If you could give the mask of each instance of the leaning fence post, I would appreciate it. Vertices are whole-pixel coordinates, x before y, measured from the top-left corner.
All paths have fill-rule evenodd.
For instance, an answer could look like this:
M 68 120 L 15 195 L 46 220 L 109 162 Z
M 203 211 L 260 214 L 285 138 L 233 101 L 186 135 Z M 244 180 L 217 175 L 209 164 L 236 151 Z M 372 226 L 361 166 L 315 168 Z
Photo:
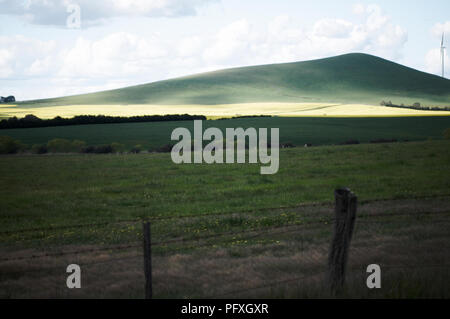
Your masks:
M 334 233 L 329 253 L 328 264 L 328 276 L 329 284 L 333 292 L 335 292 L 342 288 L 345 280 L 345 274 L 349 247 L 351 240 L 356 216 L 357 202 L 357 198 L 347 187 L 342 189 L 336 189 L 334 193 L 335 197 L 335 214 Z
M 144 240 L 143 244 L 144 256 L 144 263 L 145 283 L 145 299 L 152 299 L 152 271 L 151 248 L 151 227 L 150 222 L 143 222 L 143 230 Z

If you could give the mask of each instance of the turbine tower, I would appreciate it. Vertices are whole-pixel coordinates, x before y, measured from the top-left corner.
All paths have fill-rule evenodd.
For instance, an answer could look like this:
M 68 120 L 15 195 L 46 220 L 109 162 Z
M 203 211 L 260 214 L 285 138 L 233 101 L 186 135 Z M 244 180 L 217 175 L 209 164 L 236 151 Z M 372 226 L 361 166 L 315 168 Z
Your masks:
M 441 47 L 441 53 L 442 69 L 442 76 L 444 79 L 445 75 L 445 54 L 444 37 L 444 33 L 442 34 Z

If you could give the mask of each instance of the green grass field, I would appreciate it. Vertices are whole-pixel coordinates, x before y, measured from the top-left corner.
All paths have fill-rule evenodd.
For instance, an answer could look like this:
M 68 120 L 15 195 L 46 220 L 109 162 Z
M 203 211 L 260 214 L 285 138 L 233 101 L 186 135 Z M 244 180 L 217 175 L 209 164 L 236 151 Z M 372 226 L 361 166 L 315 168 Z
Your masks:
M 305 298 L 332 297 L 324 285 L 327 254 L 332 233 L 333 191 L 336 187 L 349 186 L 358 196 L 359 203 L 357 225 L 351 247 L 347 286 L 339 296 L 372 298 L 448 298 L 449 259 L 448 228 L 450 213 L 450 146 L 448 140 L 375 145 L 329 146 L 280 150 L 280 173 L 272 176 L 259 175 L 259 165 L 174 165 L 167 154 L 77 155 L 13 155 L 0 157 L 0 246 L 1 256 L 7 260 L 0 261 L 0 298 L 62 297 L 67 298 L 90 297 L 141 298 L 143 294 L 142 252 L 142 226 L 139 220 L 152 219 L 152 241 L 167 243 L 153 248 L 154 290 L 156 298 L 216 297 L 249 298 Z M 383 289 L 371 292 L 365 288 L 365 266 L 375 262 L 383 266 Z M 65 289 L 65 267 L 71 263 L 81 264 L 83 271 L 83 288 L 76 291 Z M 58 253 L 54 256 L 27 259 L 22 257 L 37 256 L 48 253 Z M 80 227 L 64 228 L 71 225 L 86 225 Z M 209 239 L 189 241 L 204 236 Z M 61 250 L 69 255 L 57 255 Z
M 326 145 L 342 143 L 352 139 L 365 143 L 378 139 L 397 139 L 398 141 L 413 140 L 439 139 L 443 137 L 443 131 L 450 127 L 450 117 L 415 117 L 393 118 L 258 118 L 237 119 L 218 121 L 204 121 L 204 127 L 217 127 L 221 129 L 228 127 L 251 127 L 280 128 L 280 143 L 290 142 L 298 146 L 302 146 L 307 143 L 315 145 Z M 1 130 L 0 135 L 10 136 L 30 146 L 37 143 L 46 143 L 53 138 L 59 138 L 83 140 L 88 144 L 103 144 L 115 142 L 123 144 L 129 148 L 139 144 L 146 149 L 162 146 L 171 143 L 170 138 L 172 130 L 178 127 L 186 127 L 193 131 L 193 122 L 154 122 L 151 123 L 109 124 L 22 129 Z
M 236 212 L 314 202 L 331 201 L 334 187 L 347 186 L 357 192 L 361 199 L 406 198 L 425 195 L 437 195 L 450 194 L 450 150 L 448 140 L 377 145 L 331 146 L 308 149 L 300 148 L 281 151 L 279 173 L 272 176 L 259 175 L 260 165 L 251 164 L 211 165 L 175 165 L 170 159 L 170 154 L 78 155 L 52 155 L 44 156 L 22 155 L 0 157 L 0 161 L 1 230 L 10 230 L 43 226 L 122 220 L 159 216 Z

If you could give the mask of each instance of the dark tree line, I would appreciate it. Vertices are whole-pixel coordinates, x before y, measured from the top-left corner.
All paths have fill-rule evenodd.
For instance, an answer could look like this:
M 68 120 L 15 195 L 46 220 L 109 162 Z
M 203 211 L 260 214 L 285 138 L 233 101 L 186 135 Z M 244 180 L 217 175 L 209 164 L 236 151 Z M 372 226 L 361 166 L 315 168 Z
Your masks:
M 82 115 L 69 118 L 63 118 L 58 116 L 52 119 L 41 119 L 33 115 L 27 115 L 23 118 L 11 117 L 11 118 L 0 121 L 0 129 L 27 128 L 58 126 L 80 125 L 95 124 L 129 123 L 148 122 L 175 121 L 200 120 L 206 120 L 206 116 L 184 114 L 180 115 L 157 115 L 135 116 L 126 117 L 97 115 Z
M 417 102 L 415 103 L 411 106 L 406 105 L 406 106 L 402 104 L 400 105 L 393 104 L 391 101 L 383 101 L 379 104 L 382 106 L 397 108 L 412 109 L 416 110 L 433 111 L 450 111 L 450 107 L 431 107 L 423 106 L 419 103 Z
M 240 119 L 251 118 L 270 118 L 273 116 L 271 115 L 246 115 L 242 116 L 237 116 L 226 118 L 218 118 L 217 120 L 221 121 L 224 120 Z

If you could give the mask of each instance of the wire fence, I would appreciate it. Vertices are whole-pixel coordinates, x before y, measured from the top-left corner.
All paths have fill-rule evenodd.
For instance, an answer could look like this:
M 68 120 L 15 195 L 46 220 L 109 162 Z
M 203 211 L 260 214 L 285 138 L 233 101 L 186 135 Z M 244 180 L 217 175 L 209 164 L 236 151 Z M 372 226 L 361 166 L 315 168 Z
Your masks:
M 282 209 L 234 214 L 206 214 L 152 219 L 152 235 L 153 290 L 155 298 L 255 298 L 260 297 L 273 298 L 326 297 L 329 293 L 325 286 L 330 245 L 336 220 L 330 204 L 325 205 L 296 206 L 292 212 Z M 142 220 L 136 220 L 25 229 L 0 233 L 2 240 L 0 262 L 0 297 L 133 297 L 139 298 L 144 296 L 144 273 Z M 366 202 L 362 211 L 358 212 L 348 260 L 347 285 L 357 297 L 369 294 L 365 281 L 367 265 L 379 264 L 393 282 L 401 283 L 403 272 L 418 269 L 421 274 L 414 279 L 418 281 L 434 279 L 421 287 L 433 294 L 443 280 L 449 279 L 450 251 L 448 228 L 450 209 L 430 210 L 390 207 L 388 212 L 375 211 Z M 71 290 L 66 287 L 66 266 L 77 263 L 82 269 L 82 288 Z

